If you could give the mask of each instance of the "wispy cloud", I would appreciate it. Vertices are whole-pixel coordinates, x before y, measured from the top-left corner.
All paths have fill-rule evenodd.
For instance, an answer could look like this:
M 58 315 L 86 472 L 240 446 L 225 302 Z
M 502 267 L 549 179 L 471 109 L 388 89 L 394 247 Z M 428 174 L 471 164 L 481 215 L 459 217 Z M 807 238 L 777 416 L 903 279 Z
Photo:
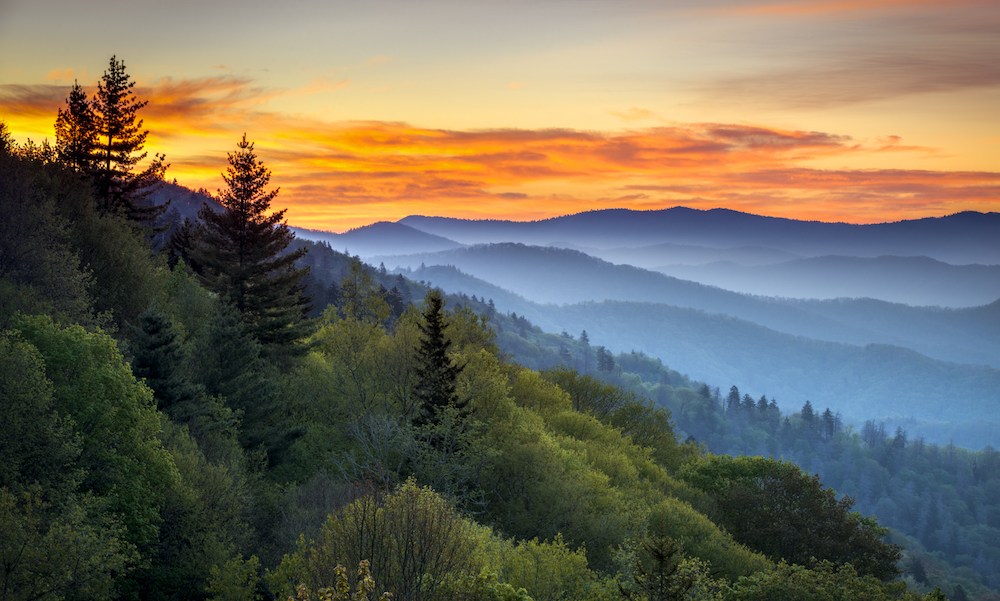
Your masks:
M 704 94 L 715 99 L 736 99 L 759 106 L 817 109 L 848 105 L 911 95 L 1000 86 L 1000 62 L 993 60 L 992 56 L 1000 56 L 1000 36 L 997 41 L 986 45 L 977 52 L 961 53 L 942 48 L 938 51 L 927 49 L 919 54 L 906 49 L 863 49 L 843 54 L 835 58 L 797 67 L 717 80 L 703 88 Z
M 838 15 L 848 15 L 858 13 L 866 13 L 947 7 L 954 8 L 960 5 L 969 5 L 984 4 L 983 0 L 795 0 L 784 2 L 738 2 L 713 9 L 716 13 L 738 15 L 802 17 Z
M 136 92 L 150 102 L 141 114 L 152 133 L 147 149 L 167 153 L 171 175 L 187 186 L 217 189 L 227 156 L 244 130 L 257 144 L 258 153 L 273 172 L 273 184 L 282 188 L 279 201 L 294 224 L 340 230 L 382 219 L 397 219 L 413 212 L 478 217 L 536 218 L 609 206 L 652 208 L 685 204 L 700 208 L 723 206 L 766 214 L 862 222 L 949 213 L 964 209 L 998 210 L 1000 173 L 848 168 L 822 171 L 810 164 L 818 159 L 861 164 L 874 153 L 923 154 L 934 152 L 892 135 L 866 143 L 837 133 L 776 128 L 764 125 L 696 123 L 608 132 L 567 129 L 433 129 L 397 122 L 332 122 L 268 111 L 267 99 L 301 91 L 259 88 L 249 79 L 222 76 L 188 80 L 162 79 Z M 50 132 L 56 109 L 63 103 L 69 86 L 6 86 L 0 86 L 0 115 L 24 114 L 46 119 Z
M 783 2 L 750 2 L 731 0 L 704 8 L 714 17 L 775 34 L 772 44 L 760 48 L 758 64 L 742 64 L 740 73 L 721 73 L 709 81 L 701 77 L 696 85 L 708 102 L 737 101 L 753 108 L 822 109 L 922 94 L 974 90 L 1000 86 L 1000 63 L 992 58 L 1000 55 L 1000 5 L 991 0 L 794 0 Z M 770 54 L 765 50 L 772 47 L 781 53 Z
M 57 108 L 64 102 L 69 90 L 69 86 L 52 84 L 20 85 L 16 84 L 0 84 L 0 106 L 7 115 L 51 115 L 54 121 Z

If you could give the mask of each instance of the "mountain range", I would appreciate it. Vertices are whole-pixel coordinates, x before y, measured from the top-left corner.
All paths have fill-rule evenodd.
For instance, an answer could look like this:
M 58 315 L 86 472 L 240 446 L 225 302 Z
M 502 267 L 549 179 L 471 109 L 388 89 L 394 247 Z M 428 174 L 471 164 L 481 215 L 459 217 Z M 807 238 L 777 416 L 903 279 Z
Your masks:
M 464 244 L 511 242 L 548 246 L 594 247 L 608 249 L 663 244 L 688 245 L 719 249 L 759 247 L 806 257 L 833 255 L 862 257 L 895 256 L 926 256 L 952 264 L 1000 264 L 1000 213 L 965 212 L 947 216 L 867 225 L 805 221 L 754 215 L 726 209 L 699 210 L 681 207 L 654 211 L 639 211 L 620 209 L 593 211 L 532 222 L 493 220 L 476 221 L 438 217 L 412 216 L 399 220 L 401 224 Z
M 722 209 L 703 211 L 680 207 L 656 211 L 603 210 L 532 222 L 411 216 L 394 223 L 378 223 L 341 234 L 298 230 L 300 236 L 325 242 L 451 292 L 462 292 L 492 299 L 500 312 L 515 312 L 551 332 L 588 330 L 592 344 L 623 352 L 638 350 L 662 359 L 670 367 L 724 389 L 737 382 L 745 392 L 777 397 L 783 408 L 794 410 L 807 400 L 834 409 L 856 424 L 871 418 L 906 425 L 912 433 L 932 440 L 976 446 L 1000 444 L 996 426 L 1000 424 L 1000 261 L 1000 214 L 967 212 L 944 217 L 871 225 L 810 222 L 759 216 Z

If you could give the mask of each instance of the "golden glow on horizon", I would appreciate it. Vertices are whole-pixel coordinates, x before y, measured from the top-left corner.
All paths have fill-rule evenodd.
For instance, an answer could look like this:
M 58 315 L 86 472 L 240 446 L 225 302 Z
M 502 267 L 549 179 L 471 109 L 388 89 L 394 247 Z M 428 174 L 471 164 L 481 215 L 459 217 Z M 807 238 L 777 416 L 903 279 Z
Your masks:
M 288 207 L 287 218 L 292 225 L 340 231 L 382 220 L 394 221 L 411 214 L 527 220 L 602 208 L 656 209 L 680 205 L 703 209 L 721 207 L 773 216 L 862 223 L 941 215 L 963 210 L 1000 211 L 1000 172 L 871 167 L 876 164 L 910 165 L 935 151 L 890 135 L 863 144 L 844 134 L 740 124 L 690 123 L 611 131 L 587 131 L 568 129 L 510 129 L 448 130 L 391 122 L 332 122 L 263 110 L 264 99 L 278 95 L 276 91 L 260 92 L 246 80 L 218 77 L 192 80 L 163 79 L 135 93 L 150 102 L 141 114 L 150 133 L 146 151 L 165 152 L 171 165 L 166 177 L 191 188 L 218 189 L 227 156 L 244 130 L 273 174 L 272 185 L 282 187 L 275 207 Z M 56 111 L 63 103 L 69 86 L 47 85 L 21 89 L 19 95 L 0 96 L 0 110 L 16 138 L 51 138 Z

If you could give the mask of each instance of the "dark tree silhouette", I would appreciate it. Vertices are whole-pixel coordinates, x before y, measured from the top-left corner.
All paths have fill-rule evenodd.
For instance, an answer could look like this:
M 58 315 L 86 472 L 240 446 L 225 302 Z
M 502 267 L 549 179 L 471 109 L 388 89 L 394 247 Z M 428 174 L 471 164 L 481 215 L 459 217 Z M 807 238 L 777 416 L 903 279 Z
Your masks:
M 96 147 L 96 133 L 94 112 L 85 92 L 77 81 L 74 85 L 66 101 L 66 107 L 58 110 L 55 126 L 57 159 L 77 172 L 88 175 L 93 172 L 94 158 Z
M 217 199 L 225 209 L 218 213 L 204 206 L 198 215 L 204 224 L 198 231 L 193 255 L 202 282 L 232 304 L 237 309 L 249 331 L 271 355 L 286 353 L 302 346 L 292 344 L 308 335 L 309 323 L 306 319 L 309 304 L 303 294 L 303 279 L 309 268 L 297 268 L 294 263 L 308 251 L 304 248 L 286 252 L 295 236 L 283 221 L 285 210 L 269 212 L 271 202 L 278 193 L 277 189 L 267 191 L 271 173 L 256 156 L 253 145 L 244 135 L 236 151 L 228 155 L 230 165 L 223 177 L 228 189 L 218 191 Z
M 424 323 L 419 326 L 422 334 L 418 354 L 418 379 L 414 393 L 420 407 L 416 420 L 419 425 L 436 424 L 440 421 L 442 412 L 449 407 L 462 411 L 467 403 L 459 401 L 456 392 L 456 380 L 463 367 L 455 365 L 447 354 L 451 343 L 445 335 L 446 324 L 444 319 L 443 300 L 439 290 L 430 290 L 425 301 L 426 305 L 423 315 Z
M 142 130 L 143 120 L 138 117 L 138 111 L 147 105 L 147 101 L 139 101 L 132 92 L 134 83 L 126 72 L 124 62 L 112 56 L 108 67 L 99 83 L 97 92 L 91 103 L 95 136 L 94 152 L 87 168 L 93 180 L 99 209 L 107 213 L 117 213 L 136 221 L 151 222 L 165 210 L 166 205 L 152 206 L 145 201 L 157 183 L 161 182 L 167 166 L 164 155 L 157 154 L 146 168 L 137 172 L 135 167 L 148 156 L 143 150 L 149 130 Z M 71 93 L 66 113 L 73 113 L 74 93 Z

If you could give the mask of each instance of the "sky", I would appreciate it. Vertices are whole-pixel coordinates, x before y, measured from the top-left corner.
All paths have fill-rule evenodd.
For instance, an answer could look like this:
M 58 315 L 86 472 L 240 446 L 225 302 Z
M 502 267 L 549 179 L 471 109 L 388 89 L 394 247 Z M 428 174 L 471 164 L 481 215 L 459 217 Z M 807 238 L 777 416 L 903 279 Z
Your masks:
M 526 220 L 604 208 L 722 207 L 771 216 L 864 223 L 937 216 L 968 210 L 1000 212 L 1000 0 L 994 0 L 503 0 L 368 0 L 363 2 L 336 0 L 0 0 L 0 116 L 18 141 L 52 139 L 55 116 L 75 80 L 92 92 L 113 55 L 123 60 L 147 106 L 139 113 L 150 132 L 145 150 L 167 154 L 168 178 L 191 188 L 220 189 L 228 155 L 245 132 L 281 190 L 275 202 L 292 225 L 337 231 L 414 214 Z

